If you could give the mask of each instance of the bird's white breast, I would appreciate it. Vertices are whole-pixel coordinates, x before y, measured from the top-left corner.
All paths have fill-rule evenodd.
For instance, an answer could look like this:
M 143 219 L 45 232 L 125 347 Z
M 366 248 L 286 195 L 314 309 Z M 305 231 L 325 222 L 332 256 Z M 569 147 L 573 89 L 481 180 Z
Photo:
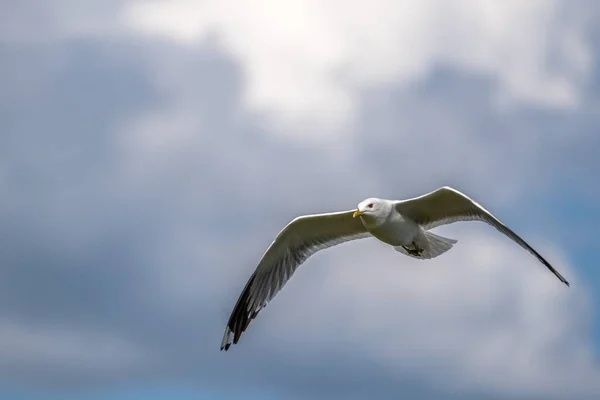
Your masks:
M 403 218 L 401 214 L 395 213 L 389 216 L 384 222 L 374 223 L 367 219 L 363 219 L 363 223 L 366 229 L 375 237 L 385 243 L 395 246 L 407 245 L 411 244 L 415 237 L 419 233 L 420 228 L 416 223 L 411 220 Z

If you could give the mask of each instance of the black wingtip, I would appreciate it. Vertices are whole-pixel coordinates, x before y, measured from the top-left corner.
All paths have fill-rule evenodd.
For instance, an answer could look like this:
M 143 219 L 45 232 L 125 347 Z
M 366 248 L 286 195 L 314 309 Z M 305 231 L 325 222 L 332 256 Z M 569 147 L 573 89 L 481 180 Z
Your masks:
M 567 287 L 570 287 L 570 283 L 560 274 L 556 271 L 554 270 L 555 275 L 559 278 L 560 281 L 564 283 Z
M 570 287 L 570 283 L 557 271 L 547 263 L 546 264 L 556 276 L 556 277 L 568 287 Z
M 256 272 L 254 272 L 246 284 L 240 296 L 237 301 L 227 324 L 225 335 L 222 343 L 221 344 L 221 351 L 227 351 L 232 344 L 237 344 L 242 334 L 247 328 L 251 320 L 255 318 L 260 310 L 260 308 L 248 313 L 250 298 L 250 293 L 251 287 L 256 278 Z

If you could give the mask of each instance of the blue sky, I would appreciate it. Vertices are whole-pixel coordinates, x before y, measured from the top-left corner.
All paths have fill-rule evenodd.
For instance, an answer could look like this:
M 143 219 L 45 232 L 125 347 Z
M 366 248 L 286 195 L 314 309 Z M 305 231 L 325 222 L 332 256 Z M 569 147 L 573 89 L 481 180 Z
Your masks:
M 57 0 L 49 7 L 33 1 L 7 1 L 0 3 L 0 326 L 0 399 L 146 399 L 237 398 L 336 399 L 340 398 L 593 399 L 600 393 L 600 280 L 594 222 L 599 219 L 600 84 L 598 15 L 590 1 L 533 0 L 500 3 L 463 0 L 414 2 L 378 0 L 366 8 L 357 2 L 270 1 L 251 9 L 232 2 L 106 0 L 85 2 Z M 568 289 L 527 253 L 484 224 L 464 223 L 435 230 L 459 241 L 447 255 L 425 263 L 413 260 L 368 239 L 317 253 L 306 262 L 230 351 L 219 352 L 220 337 L 235 301 L 267 245 L 285 223 L 300 214 L 350 209 L 366 197 L 409 198 L 449 184 L 477 199 L 546 256 L 572 284 Z

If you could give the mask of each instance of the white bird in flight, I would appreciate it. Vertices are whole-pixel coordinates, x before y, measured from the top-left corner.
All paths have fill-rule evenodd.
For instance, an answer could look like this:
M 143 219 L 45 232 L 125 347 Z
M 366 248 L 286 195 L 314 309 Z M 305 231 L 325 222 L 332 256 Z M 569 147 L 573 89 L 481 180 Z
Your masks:
M 564 283 L 569 286 L 568 281 L 535 250 L 514 232 L 482 206 L 457 190 L 446 186 L 421 196 L 402 201 L 370 198 L 359 203 L 356 210 L 301 216 L 296 218 L 283 228 L 266 251 L 241 293 L 227 323 L 221 345 L 221 350 L 228 350 L 231 345 L 237 343 L 251 321 L 283 287 L 301 264 L 318 251 L 351 240 L 374 237 L 406 255 L 418 259 L 431 259 L 448 251 L 458 241 L 437 235 L 428 230 L 435 227 L 460 221 L 483 221 L 494 227 L 532 254 Z

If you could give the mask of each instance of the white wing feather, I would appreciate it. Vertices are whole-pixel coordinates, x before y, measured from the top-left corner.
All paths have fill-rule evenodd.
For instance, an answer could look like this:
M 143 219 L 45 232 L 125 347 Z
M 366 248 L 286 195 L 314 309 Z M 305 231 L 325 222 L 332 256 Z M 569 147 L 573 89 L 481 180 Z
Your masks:
M 354 210 L 340 212 L 302 216 L 295 219 L 282 229 L 273 242 L 266 251 L 242 292 L 230 316 L 221 345 L 221 350 L 227 350 L 231 345 L 237 343 L 241 335 L 247 328 L 250 322 L 283 287 L 301 264 L 318 251 L 351 240 L 370 237 L 359 218 L 352 217 Z
M 564 283 L 569 286 L 568 281 L 544 258 L 518 235 L 482 206 L 464 194 L 450 187 L 443 187 L 421 196 L 406 200 L 395 202 L 396 210 L 401 214 L 411 219 L 426 230 L 442 225 L 460 221 L 482 221 L 492 226 L 532 254 Z

